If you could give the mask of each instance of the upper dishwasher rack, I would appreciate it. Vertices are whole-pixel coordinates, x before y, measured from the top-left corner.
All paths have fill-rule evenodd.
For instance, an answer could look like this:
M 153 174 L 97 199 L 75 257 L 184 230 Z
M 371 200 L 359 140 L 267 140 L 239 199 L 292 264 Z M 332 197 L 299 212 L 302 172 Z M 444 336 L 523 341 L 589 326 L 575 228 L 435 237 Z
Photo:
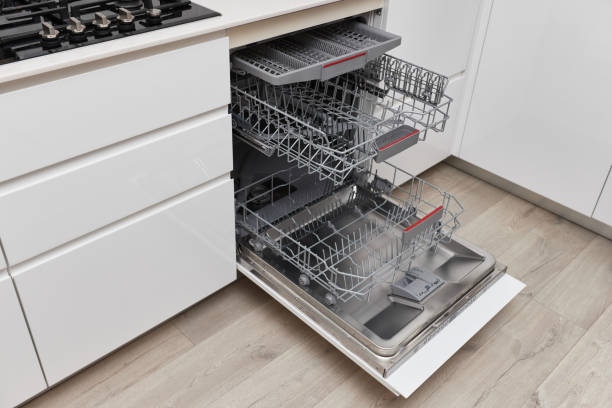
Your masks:
M 393 57 L 386 55 L 364 69 L 347 73 L 326 81 L 310 81 L 280 86 L 275 86 L 249 74 L 232 71 L 231 110 L 235 134 L 256 148 L 269 156 L 275 153 L 319 176 L 323 180 L 329 180 L 337 184 L 343 183 L 353 170 L 361 171 L 368 166 L 371 160 L 383 161 L 420 140 L 424 140 L 429 130 L 439 132 L 444 130 L 451 99 L 440 90 L 440 102 L 434 104 L 412 95 L 413 87 L 403 79 L 409 63 Z
M 246 71 L 274 85 L 280 85 L 317 79 L 324 80 L 364 67 L 367 62 L 371 61 L 400 44 L 401 37 L 353 20 L 334 23 L 300 32 L 240 50 L 232 55 L 233 67 Z

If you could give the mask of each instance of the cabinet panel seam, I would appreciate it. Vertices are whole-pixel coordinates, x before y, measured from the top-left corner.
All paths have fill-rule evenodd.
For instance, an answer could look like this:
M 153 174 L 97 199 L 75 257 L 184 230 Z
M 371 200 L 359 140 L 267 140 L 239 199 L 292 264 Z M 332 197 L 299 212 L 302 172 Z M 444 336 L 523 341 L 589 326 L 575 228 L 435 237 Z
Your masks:
M 21 298 L 20 294 L 14 279 L 12 275 L 10 266 L 1 238 L 0 241 L 0 250 L 4 259 L 6 266 L 7 273 L 10 279 L 18 301 L 20 309 L 22 313 L 35 354 L 47 389 L 49 384 L 44 368 L 42 364 L 39 352 L 36 344 L 34 340 L 32 332 Z
M 597 209 L 600 200 L 607 185 L 607 183 L 610 179 L 610 175 L 612 172 L 612 165 L 611 165 L 608 172 L 603 184 L 602 188 L 595 203 L 594 207 L 592 211 L 591 216 L 593 218 Z

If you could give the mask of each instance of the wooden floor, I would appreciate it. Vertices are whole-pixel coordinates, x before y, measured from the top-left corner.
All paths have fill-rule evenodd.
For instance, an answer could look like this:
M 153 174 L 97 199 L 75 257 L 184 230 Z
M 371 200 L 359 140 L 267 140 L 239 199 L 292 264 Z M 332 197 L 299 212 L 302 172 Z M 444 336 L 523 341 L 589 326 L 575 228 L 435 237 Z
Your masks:
M 459 235 L 487 249 L 509 266 L 509 272 L 527 284 L 527 288 L 459 351 L 407 400 L 393 395 L 244 277 L 29 403 L 29 407 L 288 407 L 612 407 L 612 242 L 442 163 L 424 174 L 424 178 L 456 194 L 466 208 Z

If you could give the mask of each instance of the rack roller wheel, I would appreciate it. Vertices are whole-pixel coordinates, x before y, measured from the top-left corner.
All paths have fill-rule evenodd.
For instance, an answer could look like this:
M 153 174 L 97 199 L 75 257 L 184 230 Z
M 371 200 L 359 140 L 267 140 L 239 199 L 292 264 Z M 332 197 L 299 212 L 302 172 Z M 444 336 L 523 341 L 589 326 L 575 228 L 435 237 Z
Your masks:
M 324 301 L 326 305 L 326 306 L 330 307 L 335 305 L 337 301 L 336 297 L 331 293 L 326 293 L 324 297 Z
M 262 241 L 253 239 L 250 239 L 249 242 L 250 244 L 257 253 L 261 253 L 266 247 L 266 246 Z
M 305 274 L 300 274 L 298 281 L 301 286 L 309 286 L 310 284 L 310 278 Z

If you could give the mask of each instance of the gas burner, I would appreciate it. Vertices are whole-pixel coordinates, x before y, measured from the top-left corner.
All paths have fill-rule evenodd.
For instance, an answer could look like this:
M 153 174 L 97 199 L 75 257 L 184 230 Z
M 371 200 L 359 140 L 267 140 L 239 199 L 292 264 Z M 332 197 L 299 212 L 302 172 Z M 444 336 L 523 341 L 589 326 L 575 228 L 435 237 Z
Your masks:
M 97 43 L 217 16 L 221 14 L 186 0 L 0 0 L 0 65 Z

